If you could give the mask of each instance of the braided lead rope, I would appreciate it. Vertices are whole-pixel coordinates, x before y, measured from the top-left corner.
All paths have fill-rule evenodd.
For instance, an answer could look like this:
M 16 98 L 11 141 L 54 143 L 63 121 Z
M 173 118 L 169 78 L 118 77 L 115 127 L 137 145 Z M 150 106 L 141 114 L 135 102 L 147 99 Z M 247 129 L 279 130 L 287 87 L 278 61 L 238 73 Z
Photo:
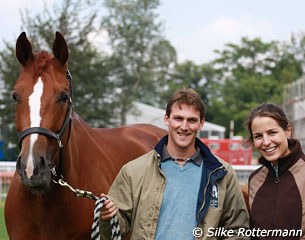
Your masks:
M 94 240 L 98 240 L 100 239 L 99 218 L 100 213 L 99 213 L 103 206 L 105 201 L 110 198 L 106 196 L 102 198 L 100 198 L 96 196 L 91 192 L 78 189 L 76 189 L 71 186 L 66 182 L 61 179 L 57 181 L 53 180 L 53 182 L 62 186 L 65 187 L 69 188 L 77 197 L 83 197 L 95 200 L 94 217 L 92 226 L 91 231 L 91 239 Z M 119 222 L 117 215 L 114 215 L 110 220 L 110 224 L 112 228 L 112 232 L 111 239 L 114 240 L 121 240 L 121 236 Z
M 109 199 L 107 198 L 109 197 L 105 197 L 98 199 L 95 203 L 94 218 L 92 227 L 91 238 L 93 240 L 98 240 L 100 239 L 99 222 L 99 213 L 104 204 L 105 200 Z M 116 240 L 121 240 L 120 228 L 118 218 L 116 214 L 115 216 L 110 219 L 110 223 L 112 227 L 112 232 L 111 239 Z

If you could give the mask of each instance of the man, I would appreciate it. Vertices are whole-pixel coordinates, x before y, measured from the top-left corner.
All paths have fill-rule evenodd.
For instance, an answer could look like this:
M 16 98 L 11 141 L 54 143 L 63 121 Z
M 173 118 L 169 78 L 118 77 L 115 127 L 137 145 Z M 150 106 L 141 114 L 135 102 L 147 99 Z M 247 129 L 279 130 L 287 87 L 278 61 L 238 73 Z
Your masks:
M 118 214 L 122 235 L 130 233 L 132 240 L 146 239 L 169 240 L 176 239 L 180 240 L 197 239 L 249 239 L 238 234 L 239 230 L 248 228 L 248 214 L 238 181 L 232 167 L 227 163 L 215 157 L 208 148 L 196 137 L 197 133 L 204 125 L 205 108 L 199 94 L 190 89 L 182 89 L 175 92 L 167 104 L 164 120 L 168 128 L 168 135 L 161 139 L 153 150 L 128 163 L 122 168 L 110 189 L 108 195 L 110 199 L 106 201 L 104 206 L 100 213 L 101 219 L 100 223 L 101 239 L 110 239 L 111 234 L 109 221 L 112 216 Z

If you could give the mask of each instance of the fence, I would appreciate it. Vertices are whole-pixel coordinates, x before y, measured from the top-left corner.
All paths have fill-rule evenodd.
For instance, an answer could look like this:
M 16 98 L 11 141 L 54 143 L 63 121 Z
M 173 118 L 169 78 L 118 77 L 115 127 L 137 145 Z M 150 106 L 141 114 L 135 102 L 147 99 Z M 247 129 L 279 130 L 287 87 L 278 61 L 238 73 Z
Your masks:
M 6 162 L 0 161 L 0 200 L 4 201 L 6 198 L 7 192 L 14 174 L 16 165 L 16 162 Z M 253 171 L 260 166 L 257 165 L 232 165 L 233 168 L 236 172 L 237 176 L 239 180 L 242 185 L 246 185 L 247 184 L 248 178 L 252 171 Z
M 8 162 L 0 161 L 0 201 L 4 201 L 6 198 L 7 192 L 14 174 L 15 169 L 16 165 L 16 162 Z
M 251 173 L 259 167 L 261 166 L 259 165 L 232 165 L 232 166 L 235 171 L 237 176 L 240 183 L 244 185 L 247 185 L 249 176 Z

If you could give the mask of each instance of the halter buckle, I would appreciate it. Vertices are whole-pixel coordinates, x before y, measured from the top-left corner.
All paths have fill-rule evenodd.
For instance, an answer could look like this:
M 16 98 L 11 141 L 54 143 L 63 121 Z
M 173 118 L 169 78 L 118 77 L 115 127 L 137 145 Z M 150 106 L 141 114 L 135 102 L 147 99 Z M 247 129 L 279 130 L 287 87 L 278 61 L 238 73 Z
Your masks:
M 64 146 L 62 143 L 61 139 L 59 137 L 57 140 L 59 147 L 59 148 L 63 148 Z

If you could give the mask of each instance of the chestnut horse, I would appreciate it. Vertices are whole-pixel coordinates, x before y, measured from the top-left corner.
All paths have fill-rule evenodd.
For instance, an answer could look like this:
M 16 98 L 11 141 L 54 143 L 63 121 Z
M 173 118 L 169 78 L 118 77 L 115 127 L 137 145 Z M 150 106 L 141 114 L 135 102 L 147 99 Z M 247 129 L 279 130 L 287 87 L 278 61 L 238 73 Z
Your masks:
M 53 55 L 43 51 L 33 53 L 31 44 L 23 31 L 18 38 L 16 45 L 16 57 L 22 66 L 22 70 L 13 90 L 12 96 L 16 103 L 16 128 L 21 134 L 19 139 L 20 151 L 17 161 L 16 171 L 8 193 L 5 205 L 5 218 L 8 234 L 11 240 L 38 239 L 45 240 L 90 239 L 91 227 L 93 220 L 94 201 L 84 198 L 77 198 L 73 192 L 55 183 L 62 179 L 75 188 L 89 190 L 97 196 L 102 192 L 106 193 L 123 164 L 151 150 L 160 138 L 167 132 L 151 125 L 141 124 L 117 128 L 101 129 L 91 128 L 73 111 L 72 94 L 72 80 L 67 68 L 67 63 L 69 55 L 66 41 L 60 33 L 56 31 L 56 37 L 53 44 Z

